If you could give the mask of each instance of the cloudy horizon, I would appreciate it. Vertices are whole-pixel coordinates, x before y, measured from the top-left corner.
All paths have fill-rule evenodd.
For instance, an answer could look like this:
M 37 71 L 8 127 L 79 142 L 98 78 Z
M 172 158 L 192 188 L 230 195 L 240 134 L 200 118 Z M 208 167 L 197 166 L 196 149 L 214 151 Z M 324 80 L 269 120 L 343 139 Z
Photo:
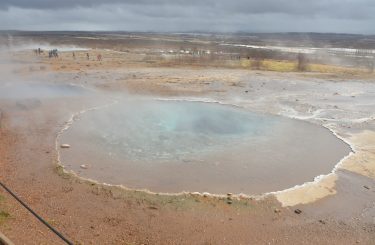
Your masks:
M 63 1 L 49 0 L 0 0 L 0 30 L 62 31 L 144 31 L 167 32 L 189 32 L 194 31 L 213 32 L 317 32 L 367 34 L 375 34 L 375 1 L 367 0 L 320 0 L 305 2 L 298 0 L 258 0 L 254 1 L 238 0 L 229 2 L 225 0 L 207 0 L 203 1 L 195 0 L 188 1 L 178 0 L 123 0 L 109 0 L 104 2 L 97 0 L 67 0 Z

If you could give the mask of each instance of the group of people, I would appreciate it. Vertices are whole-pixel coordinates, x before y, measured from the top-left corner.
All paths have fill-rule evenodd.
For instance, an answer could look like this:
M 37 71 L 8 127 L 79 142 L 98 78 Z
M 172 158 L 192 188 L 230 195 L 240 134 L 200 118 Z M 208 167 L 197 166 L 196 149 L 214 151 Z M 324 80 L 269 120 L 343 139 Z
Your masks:
M 52 49 L 54 50 L 50 50 L 49 53 L 49 58 L 56 57 L 54 58 L 58 58 L 58 50 L 56 49 Z
M 48 53 L 49 58 L 53 58 L 51 57 L 57 58 L 59 57 L 57 48 L 52 50 L 51 49 Z M 40 48 L 37 49 L 35 49 L 34 52 L 36 55 L 41 55 L 43 52 L 44 51 Z M 102 61 L 102 55 L 100 54 L 98 54 L 96 58 L 97 58 L 97 61 Z M 90 55 L 87 51 L 86 56 L 87 60 L 90 60 Z M 73 59 L 76 59 L 76 55 L 74 51 L 72 54 Z
M 102 56 L 103 55 L 99 54 L 96 56 L 96 60 L 98 61 L 102 61 Z M 88 53 L 86 53 L 86 56 L 87 60 L 90 60 L 90 54 Z M 74 60 L 76 57 L 73 51 L 73 56 Z
M 39 49 L 35 49 L 34 52 L 36 55 L 41 55 L 43 52 L 44 51 L 40 49 L 42 48 L 37 48 Z
M 98 61 L 102 61 L 102 56 L 103 55 L 99 54 L 96 56 L 96 60 Z M 86 53 L 86 59 L 89 60 L 90 60 L 90 54 L 88 53 Z M 76 59 L 76 55 L 73 51 L 73 59 Z
M 103 55 L 99 54 L 97 56 L 97 61 L 102 61 L 102 56 Z M 90 55 L 87 51 L 86 56 L 87 60 L 90 60 Z M 73 59 L 76 59 L 76 56 L 74 52 L 73 52 L 72 56 L 73 54 Z

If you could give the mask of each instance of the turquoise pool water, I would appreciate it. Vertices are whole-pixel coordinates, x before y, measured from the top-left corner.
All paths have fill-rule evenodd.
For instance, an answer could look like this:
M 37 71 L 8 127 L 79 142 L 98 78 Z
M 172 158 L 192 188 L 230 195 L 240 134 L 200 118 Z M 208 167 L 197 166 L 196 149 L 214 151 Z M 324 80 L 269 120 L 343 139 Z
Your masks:
M 61 149 L 61 160 L 65 166 L 83 176 L 112 184 L 121 184 L 131 188 L 144 189 L 159 192 L 206 191 L 214 193 L 232 192 L 254 194 L 283 189 L 312 180 L 317 175 L 329 173 L 337 162 L 351 151 L 349 147 L 325 128 L 305 122 L 270 115 L 251 112 L 237 107 L 210 103 L 178 101 L 138 100 L 125 100 L 112 106 L 84 113 L 60 138 L 60 142 L 72 145 L 70 149 Z M 84 164 L 89 168 L 84 170 L 79 167 Z

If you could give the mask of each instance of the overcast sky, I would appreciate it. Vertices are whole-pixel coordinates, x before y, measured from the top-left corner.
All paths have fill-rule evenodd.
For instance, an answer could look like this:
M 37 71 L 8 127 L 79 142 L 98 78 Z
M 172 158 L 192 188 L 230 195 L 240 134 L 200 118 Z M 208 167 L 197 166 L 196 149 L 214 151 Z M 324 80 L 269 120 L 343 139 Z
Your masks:
M 195 31 L 208 31 L 231 32 L 241 31 L 258 32 L 325 32 L 375 34 L 375 0 L 108 0 L 104 1 L 96 0 L 0 0 L 0 29 L 7 30 L 11 29 L 24 30 L 112 30 L 135 31 L 170 31 L 174 32 Z

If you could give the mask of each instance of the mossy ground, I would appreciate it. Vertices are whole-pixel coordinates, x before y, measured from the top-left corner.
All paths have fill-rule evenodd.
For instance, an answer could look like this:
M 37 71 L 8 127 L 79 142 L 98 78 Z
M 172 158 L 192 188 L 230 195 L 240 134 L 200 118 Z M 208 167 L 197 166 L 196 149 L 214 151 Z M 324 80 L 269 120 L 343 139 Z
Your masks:
M 0 224 L 1 224 L 7 220 L 10 216 L 10 214 L 3 209 L 3 205 L 2 204 L 5 199 L 6 198 L 2 195 L 0 195 Z

